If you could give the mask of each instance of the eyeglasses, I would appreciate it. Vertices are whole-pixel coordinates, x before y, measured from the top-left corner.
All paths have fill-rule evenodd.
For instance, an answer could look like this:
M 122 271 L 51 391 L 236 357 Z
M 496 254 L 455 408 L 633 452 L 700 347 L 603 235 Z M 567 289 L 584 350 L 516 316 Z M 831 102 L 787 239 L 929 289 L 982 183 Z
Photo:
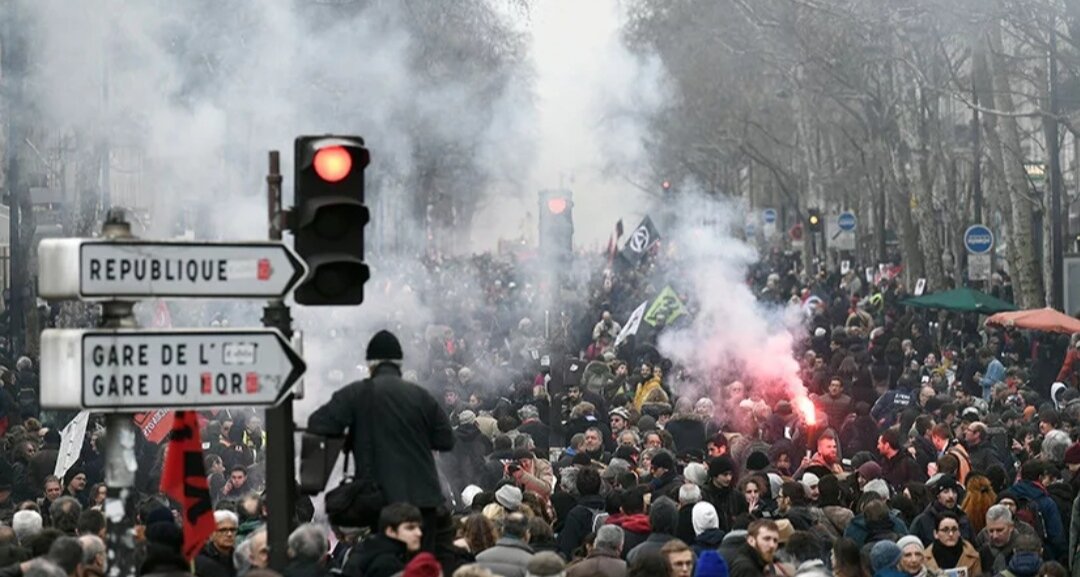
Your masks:
M 222 528 L 216 529 L 217 532 L 222 533 L 237 533 L 238 529 L 234 527 L 230 527 L 232 528 Z
M 959 527 L 946 527 L 944 528 L 940 528 L 938 531 L 942 533 L 950 534 L 953 533 L 957 533 L 960 531 Z

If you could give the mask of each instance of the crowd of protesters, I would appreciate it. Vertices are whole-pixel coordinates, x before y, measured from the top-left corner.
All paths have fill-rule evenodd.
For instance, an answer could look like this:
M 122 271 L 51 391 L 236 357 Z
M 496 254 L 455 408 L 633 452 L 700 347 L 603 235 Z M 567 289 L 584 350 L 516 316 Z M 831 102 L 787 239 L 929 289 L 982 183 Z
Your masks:
M 298 499 L 285 577 L 592 576 L 793 576 L 890 577 L 1079 575 L 1080 507 L 1080 340 L 1058 335 L 986 328 L 978 316 L 913 309 L 901 303 L 908 296 L 903 279 L 884 272 L 866 278 L 858 267 L 806 276 L 792 255 L 772 254 L 750 270 L 745 281 L 764 307 L 797 307 L 806 318 L 794 355 L 813 410 L 736 371 L 699 376 L 658 352 L 657 338 L 692 321 L 703 297 L 685 292 L 687 270 L 656 249 L 641 263 L 583 257 L 555 275 L 525 259 L 487 255 L 454 261 L 429 261 L 419 270 L 401 271 L 393 281 L 416 292 L 438 321 L 414 327 L 388 313 L 388 331 L 375 336 L 366 350 L 372 397 L 362 397 L 361 381 L 344 387 L 310 418 L 308 431 L 330 435 L 351 431 L 358 462 L 363 452 L 388 502 L 370 527 L 341 526 L 316 513 L 319 499 Z M 43 413 L 20 391 L 38 387 L 32 360 L 19 358 L 13 371 L 1 371 L 0 419 L 6 458 L 0 461 L 0 566 L 6 577 L 106 574 L 103 459 L 98 444 L 103 429 L 92 418 L 78 462 L 56 477 L 61 428 L 73 415 Z M 184 560 L 178 506 L 159 491 L 165 444 L 138 438 L 138 562 L 141 574 L 268 577 L 267 503 L 266 438 L 257 411 L 232 410 L 201 414 L 204 461 L 217 528 L 194 561 Z M 668 323 L 662 313 L 628 334 L 622 326 L 640 302 L 653 302 L 665 287 L 674 287 L 686 312 Z M 1008 298 L 1008 277 L 998 274 L 993 291 Z

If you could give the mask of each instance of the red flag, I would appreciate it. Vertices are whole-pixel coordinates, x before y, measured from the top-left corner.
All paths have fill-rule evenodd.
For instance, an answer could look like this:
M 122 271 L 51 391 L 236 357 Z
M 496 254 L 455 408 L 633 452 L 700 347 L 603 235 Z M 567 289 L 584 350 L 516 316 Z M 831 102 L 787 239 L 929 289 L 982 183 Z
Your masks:
M 216 529 L 208 483 L 203 464 L 203 456 L 197 414 L 193 411 L 177 411 L 173 423 L 172 436 L 167 449 L 160 487 L 162 492 L 181 504 L 184 536 L 184 555 L 189 561 L 197 555 L 205 542 Z

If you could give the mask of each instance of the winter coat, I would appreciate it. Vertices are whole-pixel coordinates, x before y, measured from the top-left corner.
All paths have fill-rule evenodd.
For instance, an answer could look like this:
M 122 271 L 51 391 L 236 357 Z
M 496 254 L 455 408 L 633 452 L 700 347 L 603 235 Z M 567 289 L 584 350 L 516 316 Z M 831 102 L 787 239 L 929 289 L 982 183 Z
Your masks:
M 819 395 L 813 395 L 812 399 L 817 407 L 828 416 L 828 420 L 829 426 L 835 430 L 839 431 L 844 423 L 847 417 L 852 411 L 852 398 L 846 394 L 841 393 L 839 397 L 833 397 L 829 394 Z
M 623 529 L 624 534 L 623 555 L 624 557 L 638 545 L 644 542 L 651 533 L 651 527 L 649 519 L 646 514 L 636 514 L 628 515 L 618 514 L 608 517 L 606 523 L 618 526 Z
M 1072 505 L 1070 529 L 1069 530 L 1068 551 L 1071 551 L 1072 558 L 1070 559 L 1071 577 L 1080 577 L 1080 495 L 1077 496 Z
M 635 393 L 634 398 L 634 406 L 636 410 L 641 411 L 643 406 L 648 402 L 661 402 L 665 403 L 669 402 L 669 398 L 667 394 L 661 386 L 661 380 L 654 378 L 641 384 Z
M 232 552 L 225 553 L 221 551 L 209 541 L 203 548 L 195 560 L 195 574 L 201 577 L 236 577 L 237 572 L 233 563 Z
M 357 381 L 337 390 L 329 401 L 309 416 L 308 433 L 341 437 L 348 429 L 353 433 L 356 462 L 362 462 L 360 457 L 368 444 L 375 448 L 372 460 L 374 476 L 388 502 L 408 502 L 420 508 L 435 508 L 444 502 L 432 450 L 449 451 L 454 447 L 454 434 L 447 416 L 433 396 L 426 390 L 401 378 L 400 369 L 393 364 L 385 363 L 375 368 L 373 377 L 366 381 Z M 370 405 L 362 399 L 364 382 L 371 382 Z M 363 439 L 365 426 L 369 429 L 373 439 Z
M 662 533 L 652 533 L 646 540 L 629 551 L 625 560 L 632 565 L 639 556 L 649 554 L 658 554 L 665 544 L 676 539 L 674 536 Z
M 569 567 L 566 572 L 566 577 L 627 577 L 627 563 L 621 559 L 613 552 L 595 548 L 585 559 Z
M 983 574 L 979 555 L 969 540 L 963 540 L 963 550 L 957 566 L 967 568 L 967 575 L 970 577 L 976 577 Z M 940 571 L 953 568 L 940 568 L 933 556 L 933 545 L 929 545 L 924 552 L 925 565 L 931 571 Z
M 985 472 L 995 465 L 1000 465 L 1004 467 L 1004 464 L 990 445 L 989 442 L 981 442 L 977 445 L 969 448 L 968 452 L 971 469 L 972 470 Z M 1007 472 L 1009 467 L 1005 467 Z
M 996 547 L 989 541 L 979 549 L 980 561 L 981 565 L 987 573 L 998 573 L 1007 569 L 1008 561 L 1012 554 L 1017 539 L 1020 533 L 1014 528 L 1007 543 L 1001 547 Z
M 882 477 L 894 490 L 899 491 L 909 482 L 914 481 L 925 482 L 927 478 L 925 470 L 921 469 L 912 457 L 904 450 L 900 450 L 891 459 L 886 459 L 881 463 Z
M 495 546 L 480 553 L 475 557 L 478 564 L 503 577 L 526 577 L 526 568 L 534 553 L 528 545 L 519 539 L 505 537 L 498 540 Z
M 722 551 L 722 553 L 726 553 L 725 558 L 729 568 L 729 577 L 762 577 L 765 575 L 766 563 L 757 551 L 747 543 L 742 543 L 729 551 Z
M 843 536 L 852 540 L 861 547 L 867 543 L 874 533 L 873 529 L 868 527 L 864 515 L 860 514 L 854 516 L 844 531 Z M 900 536 L 907 535 L 907 529 L 902 521 L 895 513 L 889 512 L 889 519 L 891 526 L 890 531 Z
M 547 425 L 538 419 L 525 420 L 518 428 L 519 432 L 529 434 L 535 445 L 537 456 L 545 459 L 549 458 L 550 452 L 550 446 L 551 428 Z
M 720 528 L 726 532 L 732 529 L 732 524 L 735 518 L 748 511 L 748 505 L 744 496 L 739 493 L 735 488 L 730 486 L 725 488 L 716 487 L 713 483 L 708 483 L 702 490 L 704 500 L 712 504 L 717 511 L 720 522 Z
M 947 510 L 935 499 L 913 521 L 910 527 L 910 534 L 919 537 L 923 544 L 929 546 L 934 540 L 934 534 L 940 514 Z M 970 522 L 964 510 L 957 507 L 950 511 L 957 515 L 959 519 L 961 537 L 966 541 L 974 542 L 974 535 Z
M 702 553 L 709 550 L 718 551 L 725 535 L 724 531 L 720 529 L 709 529 L 696 536 L 696 539 L 692 541 L 692 546 L 695 556 L 699 558 Z
M 827 506 L 821 509 L 825 516 L 838 533 L 842 535 L 854 517 L 854 513 L 850 509 L 840 506 Z
M 373 535 L 357 546 L 358 551 L 354 550 L 350 556 L 343 573 L 351 577 L 359 576 L 366 577 L 391 577 L 405 568 L 407 555 L 407 549 L 405 543 L 380 533 Z
M 459 425 L 454 431 L 454 446 L 452 452 L 443 455 L 441 459 L 443 466 L 442 470 L 458 495 L 484 467 L 487 455 L 493 450 L 491 441 L 482 434 L 475 422 L 463 425 Z
M 679 453 L 696 450 L 700 450 L 704 453 L 706 449 L 706 427 L 699 417 L 692 415 L 675 415 L 664 427 L 672 436 L 676 450 Z
M 282 573 L 283 577 L 330 577 L 330 572 L 318 562 L 308 561 L 298 561 L 294 560 L 287 565 Z
M 1021 480 L 1011 487 L 1011 491 L 1018 500 L 1026 499 L 1034 503 L 1038 509 L 1044 523 L 1046 536 L 1044 544 L 1044 552 L 1043 557 L 1048 560 L 1060 560 L 1067 561 L 1067 549 L 1068 539 L 1065 535 L 1065 530 L 1057 506 L 1054 501 L 1042 486 L 1031 481 Z
M 576 506 L 571 509 L 557 537 L 558 549 L 565 559 L 572 559 L 574 550 L 580 546 L 586 536 L 593 531 L 593 521 L 596 514 L 604 512 L 606 504 L 604 498 L 599 495 L 588 495 L 580 498 Z

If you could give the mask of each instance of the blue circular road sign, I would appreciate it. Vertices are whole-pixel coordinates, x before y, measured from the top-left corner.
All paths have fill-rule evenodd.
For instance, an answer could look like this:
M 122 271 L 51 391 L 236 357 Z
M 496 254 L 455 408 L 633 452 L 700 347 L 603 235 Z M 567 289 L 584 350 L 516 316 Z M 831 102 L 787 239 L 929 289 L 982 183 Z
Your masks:
M 982 254 L 989 253 L 992 249 L 994 245 L 994 236 L 991 230 L 987 226 L 980 224 L 976 224 L 967 228 L 963 237 L 965 247 L 970 254 Z
M 777 210 L 770 208 L 763 211 L 763 221 L 767 224 L 774 224 L 777 220 Z
M 838 228 L 843 231 L 852 231 L 856 228 L 857 220 L 855 214 L 850 211 L 846 211 L 839 214 L 837 220 Z

